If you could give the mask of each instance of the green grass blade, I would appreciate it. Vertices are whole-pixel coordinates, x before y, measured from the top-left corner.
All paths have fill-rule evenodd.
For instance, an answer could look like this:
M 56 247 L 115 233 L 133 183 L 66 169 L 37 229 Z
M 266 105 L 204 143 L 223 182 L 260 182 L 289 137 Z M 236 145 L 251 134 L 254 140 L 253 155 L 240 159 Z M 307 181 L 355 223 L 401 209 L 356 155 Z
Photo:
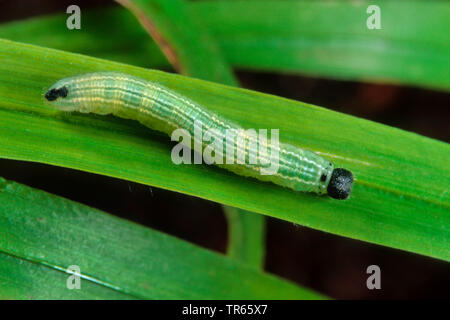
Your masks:
M 0 252 L 0 299 L 4 300 L 17 299 L 23 300 L 28 299 L 32 300 L 55 299 L 106 299 L 110 300 L 117 299 L 136 299 L 136 297 L 114 290 L 91 281 L 82 281 L 81 290 L 69 290 L 66 285 L 66 281 L 70 275 L 45 265 Z
M 0 37 L 8 39 L 83 54 L 145 67 L 160 68 L 170 68 L 169 63 L 155 42 L 151 41 L 148 36 L 130 12 L 123 8 L 106 8 L 102 10 L 83 10 L 82 17 L 82 29 L 71 31 L 66 28 L 67 14 L 56 14 L 7 23 L 0 26 Z M 109 28 L 104 28 L 106 23 Z
M 227 255 L 231 258 L 246 264 L 257 269 L 263 269 L 265 260 L 265 228 L 266 224 L 263 216 L 256 213 L 232 207 L 226 206 L 225 211 L 227 218 L 229 231 L 228 232 L 229 237 L 227 251 Z
M 275 71 L 292 71 L 331 78 L 402 83 L 450 91 L 450 73 L 442 71 L 450 69 L 450 33 L 443 30 L 450 30 L 450 6 L 448 1 L 397 0 L 363 1 L 264 1 L 200 1 L 193 4 L 196 10 L 220 42 L 227 57 L 236 67 L 251 68 Z M 369 30 L 366 26 L 366 21 L 369 16 L 365 10 L 372 4 L 379 5 L 381 12 L 381 30 Z
M 0 297 L 21 299 L 90 298 L 120 299 L 126 298 L 163 299 L 313 299 L 321 296 L 275 277 L 236 263 L 220 254 L 201 248 L 186 242 L 71 201 L 28 187 L 0 179 L 0 280 Z M 81 273 L 81 289 L 66 290 L 66 282 L 69 274 L 64 272 L 71 265 L 78 265 Z
M 450 34 L 441 30 L 450 30 L 450 5 L 445 1 L 424 1 L 418 0 L 402 1 L 390 0 L 377 2 L 382 11 L 382 30 L 370 30 L 366 28 L 366 9 L 370 1 L 349 2 L 343 1 L 199 1 L 191 3 L 189 7 L 207 27 L 221 46 L 227 61 L 235 67 L 260 70 L 281 71 L 315 75 L 330 78 L 401 83 L 450 91 L 450 73 L 442 71 L 450 68 Z M 168 63 L 154 44 L 147 41 L 147 35 L 126 10 L 113 8 L 83 12 L 83 29 L 71 33 L 64 27 L 67 14 L 0 25 L 0 37 L 23 42 L 96 56 L 146 67 L 169 67 Z M 111 31 L 118 36 L 113 39 L 104 33 Z M 107 23 L 108 29 L 103 28 Z
M 223 57 L 220 49 L 208 33 L 204 32 L 198 20 L 193 17 L 190 13 L 187 2 L 183 0 L 173 0 L 169 1 L 161 0 L 116 0 L 131 11 L 158 44 L 176 70 L 183 74 L 192 76 L 202 79 L 228 84 L 236 84 L 237 82 L 231 70 Z
M 450 149 L 448 144 L 404 131 L 303 103 L 246 90 L 73 54 L 2 40 L 0 46 L 0 99 L 0 157 L 40 162 L 88 171 L 130 180 L 188 194 L 285 220 L 328 232 L 446 260 L 450 260 L 448 243 L 450 210 L 450 174 L 448 164 Z M 157 81 L 247 128 L 279 128 L 281 141 L 304 147 L 319 153 L 355 174 L 355 184 L 351 199 L 343 201 L 296 192 L 270 184 L 239 176 L 211 166 L 188 165 L 182 166 L 174 165 L 170 158 L 171 145 L 168 137 L 153 132 L 134 122 L 108 117 L 73 114 L 63 114 L 43 105 L 43 93 L 54 81 L 69 75 L 100 70 L 116 70 Z

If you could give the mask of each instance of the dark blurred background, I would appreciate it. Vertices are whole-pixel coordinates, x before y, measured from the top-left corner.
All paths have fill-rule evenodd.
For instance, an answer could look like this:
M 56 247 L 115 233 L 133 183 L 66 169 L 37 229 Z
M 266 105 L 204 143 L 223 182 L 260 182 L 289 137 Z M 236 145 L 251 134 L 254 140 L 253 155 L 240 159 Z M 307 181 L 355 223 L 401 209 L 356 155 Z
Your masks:
M 281 276 L 335 298 L 352 299 L 385 299 L 450 298 L 450 270 L 447 262 L 329 234 L 272 218 L 267 218 L 267 252 L 265 266 L 267 271 Z M 227 229 L 225 217 L 219 204 L 181 194 L 121 180 L 43 164 L 4 160 L 0 160 L 0 176 L 71 199 L 164 232 L 216 251 L 225 252 L 227 240 Z M 450 94 L 429 90 L 403 86 L 329 80 L 308 77 L 238 70 L 237 74 L 243 87 L 310 103 L 414 132 L 446 142 L 450 140 L 449 118 Z M 0 23 L 51 13 L 63 13 L 69 4 L 77 4 L 83 9 L 115 4 L 107 0 L 83 1 L 18 0 L 14 1 L 0 0 Z M 366 286 L 366 269 L 371 263 L 381 267 L 381 290 L 368 290 Z

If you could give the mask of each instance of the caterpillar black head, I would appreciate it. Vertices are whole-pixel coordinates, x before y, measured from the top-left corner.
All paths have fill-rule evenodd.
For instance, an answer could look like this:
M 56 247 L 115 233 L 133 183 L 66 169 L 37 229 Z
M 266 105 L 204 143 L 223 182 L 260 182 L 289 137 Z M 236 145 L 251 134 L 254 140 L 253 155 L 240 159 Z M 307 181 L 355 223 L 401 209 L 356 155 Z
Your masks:
M 75 87 L 72 83 L 72 78 L 65 78 L 58 81 L 49 88 L 45 93 L 45 99 L 47 103 L 48 103 L 57 109 L 68 112 L 76 111 L 78 107 L 74 102 L 74 92 L 76 92 Z
M 60 97 L 67 97 L 68 91 L 67 87 L 64 86 L 60 88 L 53 88 L 47 91 L 45 95 L 45 98 L 49 101 L 53 101 Z
M 332 173 L 330 181 L 327 188 L 327 192 L 330 197 L 337 199 L 344 199 L 348 198 L 352 190 L 353 184 L 353 174 L 349 171 L 345 169 L 341 168 L 335 168 Z

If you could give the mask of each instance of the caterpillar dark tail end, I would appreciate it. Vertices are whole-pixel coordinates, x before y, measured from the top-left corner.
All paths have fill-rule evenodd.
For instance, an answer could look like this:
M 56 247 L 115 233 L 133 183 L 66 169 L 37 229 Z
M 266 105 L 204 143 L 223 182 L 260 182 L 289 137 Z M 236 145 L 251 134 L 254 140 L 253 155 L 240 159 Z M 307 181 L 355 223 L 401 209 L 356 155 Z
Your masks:
M 353 184 L 353 174 L 349 171 L 345 169 L 341 168 L 335 168 L 332 173 L 330 181 L 327 188 L 327 192 L 330 197 L 341 200 L 348 198 L 352 190 Z

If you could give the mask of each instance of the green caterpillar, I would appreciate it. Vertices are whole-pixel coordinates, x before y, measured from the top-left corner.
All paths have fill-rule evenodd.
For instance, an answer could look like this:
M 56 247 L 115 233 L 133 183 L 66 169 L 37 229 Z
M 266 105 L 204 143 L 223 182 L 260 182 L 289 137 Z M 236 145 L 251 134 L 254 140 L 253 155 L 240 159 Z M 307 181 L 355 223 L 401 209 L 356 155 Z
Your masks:
M 110 114 L 123 118 L 136 120 L 148 127 L 171 135 L 174 130 L 182 128 L 194 136 L 195 124 L 199 123 L 207 130 L 214 129 L 215 135 L 214 139 L 223 139 L 226 131 L 231 129 L 244 131 L 238 125 L 208 110 L 202 106 L 175 92 L 155 82 L 149 81 L 125 74 L 116 72 L 99 72 L 80 75 L 59 80 L 46 92 L 45 97 L 52 105 L 60 110 L 70 112 L 76 111 L 85 113 Z M 281 142 L 277 148 L 279 166 L 277 172 L 269 175 L 260 173 L 264 166 L 260 164 L 216 164 L 239 175 L 253 177 L 263 181 L 269 181 L 281 186 L 290 188 L 296 191 L 311 192 L 318 194 L 327 194 L 334 199 L 345 199 L 349 197 L 353 184 L 353 176 L 350 171 L 340 168 L 335 168 L 331 162 L 308 150 L 303 149 Z M 246 157 L 255 152 L 254 147 L 235 144 L 231 146 L 236 153 L 240 151 L 245 153 Z

